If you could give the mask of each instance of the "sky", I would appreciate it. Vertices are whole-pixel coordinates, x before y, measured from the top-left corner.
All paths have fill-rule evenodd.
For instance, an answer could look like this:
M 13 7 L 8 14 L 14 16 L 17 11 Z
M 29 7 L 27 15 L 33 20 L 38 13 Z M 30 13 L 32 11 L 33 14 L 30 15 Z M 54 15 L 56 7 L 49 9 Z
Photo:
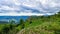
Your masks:
M 25 16 L 38 15 L 36 16 L 45 15 L 50 15 L 54 14 L 60 10 L 60 0 L 0 0 L 0 16 Z

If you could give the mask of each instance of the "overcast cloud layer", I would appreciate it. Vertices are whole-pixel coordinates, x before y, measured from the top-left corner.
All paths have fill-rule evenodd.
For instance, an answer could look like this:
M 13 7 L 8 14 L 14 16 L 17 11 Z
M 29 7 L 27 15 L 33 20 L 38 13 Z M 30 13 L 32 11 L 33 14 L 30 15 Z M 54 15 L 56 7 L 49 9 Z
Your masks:
M 6 16 L 7 15 L 14 16 L 27 15 L 50 15 L 55 13 L 59 11 L 60 9 L 60 0 L 0 0 L 0 16 L 5 15 Z

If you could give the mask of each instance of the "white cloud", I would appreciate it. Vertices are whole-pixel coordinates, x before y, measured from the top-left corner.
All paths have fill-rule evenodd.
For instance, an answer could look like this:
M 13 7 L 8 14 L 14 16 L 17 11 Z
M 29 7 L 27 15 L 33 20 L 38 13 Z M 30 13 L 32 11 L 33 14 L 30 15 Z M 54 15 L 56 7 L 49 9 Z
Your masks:
M 1 11 L 2 9 L 5 10 L 16 10 L 18 9 L 7 6 L 1 6 Z
M 7 12 L 7 14 L 6 13 L 0 13 L 0 15 L 2 14 L 3 15 L 6 14 L 6 15 L 22 15 L 23 14 L 23 15 L 33 15 L 34 14 L 36 15 L 37 13 L 34 12 L 33 10 L 39 10 L 37 12 L 39 11 L 40 13 L 38 13 L 38 16 L 39 14 L 43 14 L 44 15 L 44 14 L 47 14 L 48 15 L 52 13 L 55 13 L 60 10 L 60 0 L 0 0 L 0 12 L 2 12 L 2 10 L 5 10 L 5 11 L 3 11 L 3 12 Z M 23 8 L 22 6 L 24 6 Z M 34 12 L 33 14 L 32 12 Z M 43 13 L 41 13 L 42 11 Z M 10 13 L 8 14 L 8 13 Z M 8 12 L 7 12 L 8 11 Z M 20 13 L 19 13 L 20 12 Z M 13 14 L 14 13 L 14 14 Z M 24 13 L 24 14 L 23 13 Z
M 50 15 L 54 15 L 54 13 L 50 13 L 42 14 L 30 13 L 20 12 L 22 13 L 17 14 L 19 13 L 13 13 L 15 14 L 11 13 L 5 13 L 7 14 L 3 13 L 0 13 L 1 15 L 0 16 L 40 16 L 47 15 L 47 14 Z M 13 14 L 14 15 L 12 15 L 12 14 Z
M 60 1 L 60 0 L 56 1 L 57 0 L 40 0 L 41 3 L 44 8 L 46 7 L 49 8 L 49 9 L 54 7 L 58 7 L 58 5 L 60 5 L 60 2 L 57 1 Z M 60 7 L 60 6 L 59 6 L 59 7 Z

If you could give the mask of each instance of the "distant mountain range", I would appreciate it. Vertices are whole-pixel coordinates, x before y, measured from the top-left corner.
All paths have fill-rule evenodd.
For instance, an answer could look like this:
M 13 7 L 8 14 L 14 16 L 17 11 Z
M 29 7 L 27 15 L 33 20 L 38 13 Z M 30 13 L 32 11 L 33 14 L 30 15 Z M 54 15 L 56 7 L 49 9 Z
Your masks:
M 27 16 L 0 16 L 0 24 L 5 23 L 3 24 L 8 23 L 8 21 L 13 19 L 14 20 L 19 21 L 21 19 L 25 20 L 29 17 Z
M 0 21 L 0 24 L 7 24 L 9 22 L 5 21 Z

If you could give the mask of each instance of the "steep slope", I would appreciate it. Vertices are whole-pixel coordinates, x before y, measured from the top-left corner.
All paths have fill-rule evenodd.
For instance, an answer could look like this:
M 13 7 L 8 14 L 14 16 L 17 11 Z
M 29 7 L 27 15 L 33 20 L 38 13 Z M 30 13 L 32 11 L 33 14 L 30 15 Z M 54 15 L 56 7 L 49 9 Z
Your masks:
M 17 34 L 54 34 L 58 33 L 56 34 L 60 33 L 60 27 L 58 23 L 44 23 L 40 25 L 39 26 L 31 27 L 24 29 L 23 29 Z
M 30 19 L 28 19 L 28 21 L 26 23 L 31 23 L 27 25 L 28 24 L 26 24 L 24 29 L 23 29 L 19 32 L 16 34 L 60 34 L 60 14 L 54 14 L 56 15 L 46 16 L 36 16 L 32 17 L 34 16 L 30 17 Z

